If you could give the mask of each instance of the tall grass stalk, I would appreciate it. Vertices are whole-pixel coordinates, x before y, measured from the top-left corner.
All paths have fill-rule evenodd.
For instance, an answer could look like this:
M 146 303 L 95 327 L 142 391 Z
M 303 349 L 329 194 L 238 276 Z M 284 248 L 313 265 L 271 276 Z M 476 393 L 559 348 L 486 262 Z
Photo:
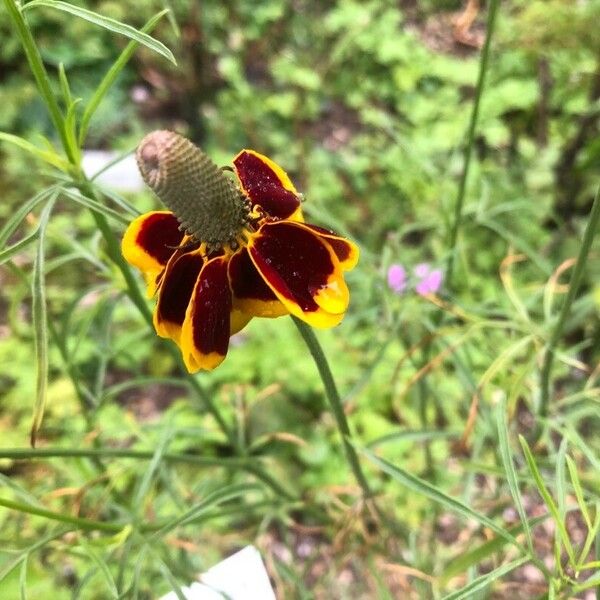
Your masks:
M 576 262 L 573 269 L 567 294 L 560 311 L 559 316 L 545 350 L 542 368 L 540 375 L 540 395 L 539 416 L 544 419 L 548 414 L 549 407 L 551 375 L 556 347 L 561 337 L 567 318 L 580 286 L 583 274 L 594 237 L 600 224 L 600 185 L 594 199 Z
M 475 95 L 468 128 L 466 145 L 464 151 L 463 165 L 454 210 L 454 215 L 449 240 L 449 251 L 445 276 L 447 289 L 451 289 L 456 255 L 458 238 L 463 220 L 463 210 L 470 167 L 482 95 L 489 63 L 490 48 L 495 26 L 499 0 L 490 0 L 486 28 L 486 35 L 480 59 L 478 77 L 476 86 Z

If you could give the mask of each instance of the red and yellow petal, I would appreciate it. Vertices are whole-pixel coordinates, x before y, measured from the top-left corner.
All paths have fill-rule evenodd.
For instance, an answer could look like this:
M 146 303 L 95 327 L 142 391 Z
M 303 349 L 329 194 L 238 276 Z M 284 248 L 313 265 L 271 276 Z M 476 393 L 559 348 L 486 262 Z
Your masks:
M 154 211 L 141 215 L 132 221 L 125 232 L 121 245 L 122 253 L 127 262 L 141 270 L 145 277 L 148 286 L 147 295 L 152 296 L 156 288 L 156 280 L 183 239 L 184 233 L 179 230 L 179 223 L 173 213 L 166 211 Z
M 347 271 L 352 270 L 358 262 L 359 258 L 359 250 L 358 246 L 349 240 L 339 235 L 328 229 L 310 224 L 304 224 L 313 231 L 324 241 L 330 246 L 336 255 L 340 263 L 342 270 Z
M 234 167 L 242 188 L 253 204 L 258 205 L 269 215 L 277 218 L 303 222 L 299 196 L 294 186 L 285 171 L 269 158 L 252 150 L 246 150 L 241 151 L 233 160 Z
M 154 324 L 156 332 L 159 336 L 172 339 L 179 344 L 183 324 L 193 291 L 204 264 L 202 256 L 198 252 L 184 253 L 178 252 L 168 264 L 161 280 L 157 301 L 154 312 Z
M 248 248 L 251 259 L 260 274 L 276 296 L 291 313 L 314 327 L 333 327 L 341 321 L 349 303 L 349 292 L 343 277 L 342 269 L 335 253 L 314 231 L 302 224 L 285 221 L 270 223 L 265 223 L 251 239 Z
M 192 372 L 202 369 L 208 370 L 213 369 L 223 361 L 227 353 L 231 331 L 230 320 L 232 305 L 232 297 L 227 273 L 228 257 L 220 256 L 212 259 L 205 263 L 199 275 L 191 296 L 183 324 L 180 341 L 180 346 L 185 364 L 188 370 Z
M 266 283 L 252 262 L 247 249 L 243 249 L 232 256 L 229 263 L 229 276 L 233 297 L 233 306 L 247 315 L 272 318 L 288 314 L 288 311 Z

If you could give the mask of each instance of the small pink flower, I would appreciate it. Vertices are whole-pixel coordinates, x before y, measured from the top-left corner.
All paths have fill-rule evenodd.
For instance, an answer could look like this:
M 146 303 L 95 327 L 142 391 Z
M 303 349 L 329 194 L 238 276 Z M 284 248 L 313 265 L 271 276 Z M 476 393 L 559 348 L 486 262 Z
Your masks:
M 388 285 L 392 291 L 398 294 L 402 294 L 405 290 L 407 286 L 407 276 L 406 271 L 402 265 L 394 264 L 389 267 L 387 275 L 387 279 Z
M 439 269 L 431 269 L 430 265 L 426 263 L 421 263 L 414 268 L 414 274 L 421 280 L 415 285 L 415 290 L 419 295 L 423 296 L 436 293 L 440 289 L 443 279 L 443 272 Z

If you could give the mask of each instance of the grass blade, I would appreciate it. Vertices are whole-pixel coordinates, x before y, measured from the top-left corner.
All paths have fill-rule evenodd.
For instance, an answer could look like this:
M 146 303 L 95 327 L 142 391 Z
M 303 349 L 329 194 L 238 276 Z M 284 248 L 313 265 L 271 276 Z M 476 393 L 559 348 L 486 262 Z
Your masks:
M 47 398 L 48 372 L 48 340 L 47 313 L 45 289 L 44 258 L 45 260 L 44 250 L 46 229 L 54 202 L 53 198 L 46 205 L 40 216 L 38 246 L 33 268 L 32 293 L 32 317 L 34 330 L 35 350 L 37 369 L 36 398 L 34 406 L 32 425 L 30 435 L 31 446 L 35 447 L 37 434 L 41 426 Z
M 530 554 L 534 556 L 532 537 L 528 519 L 523 505 L 516 472 L 511 454 L 508 437 L 508 429 L 506 417 L 506 403 L 504 399 L 496 405 L 496 423 L 498 434 L 501 458 L 504 466 L 510 491 L 526 535 L 527 544 Z
M 46 7 L 56 9 L 76 16 L 110 31 L 114 32 L 134 40 L 167 59 L 175 65 L 177 64 L 172 52 L 162 43 L 145 33 L 138 30 L 131 26 L 89 10 L 58 0 L 32 0 L 23 6 L 23 11 L 38 7 Z
M 446 596 L 441 600 L 461 600 L 467 598 L 474 598 L 473 594 L 485 588 L 498 579 L 522 565 L 528 561 L 528 557 L 521 557 L 511 562 L 501 566 L 486 574 L 474 580 L 461 589 Z
M 592 527 L 591 518 L 584 499 L 583 492 L 575 463 L 569 456 L 566 456 L 566 462 L 572 484 L 581 513 L 589 531 Z
M 183 514 L 175 518 L 165 525 L 151 536 L 149 540 L 151 545 L 154 541 L 163 537 L 168 533 L 177 527 L 185 524 L 197 518 L 207 511 L 223 502 L 225 502 L 240 496 L 247 491 L 260 489 L 256 484 L 236 484 L 223 487 L 210 493 L 203 500 Z
M 517 541 L 509 532 L 484 515 L 474 510 L 465 504 L 449 496 L 437 487 L 422 479 L 376 456 L 370 451 L 363 449 L 358 450 L 370 460 L 370 461 L 397 481 L 414 491 L 445 507 L 445 508 L 462 516 L 468 519 L 472 519 L 487 527 L 495 532 L 506 540 L 520 549 L 523 549 Z
M 84 551 L 98 568 L 103 577 L 104 580 L 111 597 L 115 599 L 119 599 L 119 593 L 115 582 L 113 576 L 107 563 L 91 546 L 85 539 L 84 536 L 80 536 L 78 542 Z
M 544 483 L 536 463 L 529 447 L 524 437 L 520 435 L 519 438 L 529 469 L 534 479 L 539 492 L 554 520 L 558 532 L 569 558 L 571 566 L 576 564 L 574 552 L 563 520 L 560 515 L 558 508 Z

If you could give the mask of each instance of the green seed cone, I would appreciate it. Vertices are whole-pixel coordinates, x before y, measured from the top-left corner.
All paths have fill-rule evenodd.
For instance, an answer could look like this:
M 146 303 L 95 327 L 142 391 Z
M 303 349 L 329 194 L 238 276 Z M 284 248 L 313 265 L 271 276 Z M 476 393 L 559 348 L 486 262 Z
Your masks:
M 218 247 L 234 241 L 246 224 L 248 208 L 243 195 L 232 180 L 226 176 L 219 167 L 189 140 L 173 132 L 161 130 L 147 134 L 137 148 L 136 157 L 139 169 L 146 183 L 176 216 L 183 230 L 200 242 L 206 242 L 209 246 Z

